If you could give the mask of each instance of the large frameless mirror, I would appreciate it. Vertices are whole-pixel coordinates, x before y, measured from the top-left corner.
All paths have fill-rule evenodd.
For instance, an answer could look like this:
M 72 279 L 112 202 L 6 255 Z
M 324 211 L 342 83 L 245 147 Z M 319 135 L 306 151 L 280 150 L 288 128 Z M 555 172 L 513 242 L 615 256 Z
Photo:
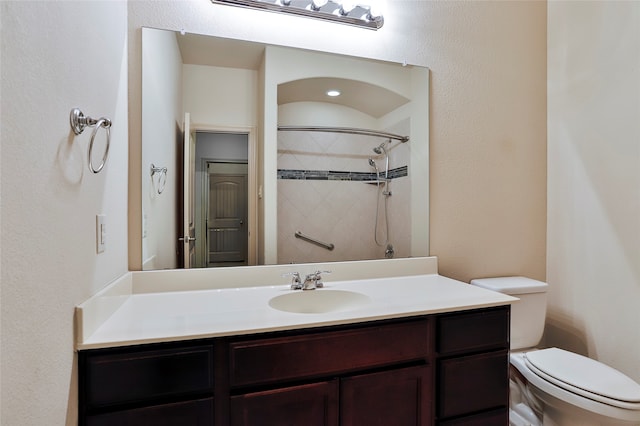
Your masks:
M 142 63 L 142 269 L 159 269 L 379 259 L 428 255 L 428 72 L 426 68 L 244 41 L 143 28 Z

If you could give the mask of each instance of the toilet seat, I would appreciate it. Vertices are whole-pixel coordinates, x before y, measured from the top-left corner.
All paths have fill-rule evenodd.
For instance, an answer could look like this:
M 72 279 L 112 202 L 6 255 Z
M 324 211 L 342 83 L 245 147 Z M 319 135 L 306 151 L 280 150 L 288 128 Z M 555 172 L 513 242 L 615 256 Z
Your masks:
M 555 348 L 550 348 L 524 353 L 524 360 L 527 367 L 540 378 L 567 391 L 583 397 L 615 407 L 632 410 L 640 410 L 640 385 L 622 373 L 610 367 L 592 359 L 570 352 Z

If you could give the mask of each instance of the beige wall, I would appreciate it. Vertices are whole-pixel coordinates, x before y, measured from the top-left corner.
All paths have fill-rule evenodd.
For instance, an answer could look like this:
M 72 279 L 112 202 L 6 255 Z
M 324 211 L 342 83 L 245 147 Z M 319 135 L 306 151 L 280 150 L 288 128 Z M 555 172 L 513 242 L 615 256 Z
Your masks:
M 147 29 L 143 35 L 145 49 L 142 55 L 143 69 L 142 89 L 145 107 L 142 114 L 145 125 L 142 131 L 143 144 L 149 147 L 142 154 L 142 161 L 144 176 L 141 183 L 142 188 L 143 236 L 141 244 L 143 264 L 147 269 L 163 269 L 176 268 L 177 264 L 175 240 L 177 233 L 176 203 L 180 194 L 177 163 L 178 153 L 178 143 L 182 131 L 184 118 L 183 99 L 183 67 L 181 55 L 174 33 Z M 158 174 L 150 176 L 151 163 L 156 167 L 167 168 L 167 173 L 162 177 Z M 162 194 L 157 192 L 162 188 Z
M 431 254 L 439 257 L 439 273 L 464 281 L 481 277 L 512 275 L 520 275 L 545 280 L 546 186 L 545 156 L 546 152 L 546 2 L 445 2 L 428 4 L 425 25 L 425 51 L 432 73 L 431 99 L 430 230 Z
M 550 307 L 547 325 L 547 343 L 574 350 L 607 363 L 640 382 L 640 58 L 640 2 L 550 2 L 548 24 L 548 218 L 548 279 L 550 286 Z
M 127 105 L 126 4 L 121 2 L 4 2 L 0 2 L 2 54 L 1 85 L 1 168 L 2 191 L 0 243 L 2 247 L 1 268 L 1 425 L 76 425 L 77 411 L 77 378 L 73 323 L 74 306 L 90 297 L 106 284 L 127 271 Z M 106 116 L 112 120 L 110 155 L 102 173 L 95 175 L 88 170 L 86 156 L 91 128 L 75 138 L 69 126 L 69 111 L 76 106 L 92 117 Z M 107 236 L 106 252 L 96 255 L 96 214 L 106 214 Z M 96 139 L 96 150 L 103 137 L 101 132 Z
M 73 307 L 127 270 L 127 209 L 140 212 L 140 179 L 132 179 L 127 197 L 127 162 L 140 165 L 140 25 L 180 29 L 188 23 L 191 31 L 320 49 L 431 67 L 431 210 L 431 252 L 439 256 L 442 274 L 462 279 L 511 273 L 545 278 L 545 46 L 546 4 L 541 2 L 462 2 L 390 1 L 384 28 L 376 32 L 274 14 L 213 5 L 205 0 L 163 2 L 37 2 L 0 2 L 2 17 L 2 171 L 2 273 L 2 425 L 74 425 L 76 420 L 77 384 L 73 346 Z M 104 172 L 96 176 L 88 173 L 85 158 L 88 133 L 69 143 L 68 111 L 77 104 L 93 115 L 106 115 L 113 119 L 111 156 Z M 108 225 L 107 252 L 95 255 L 95 214 L 107 213 Z M 129 114 L 129 161 L 127 157 L 127 107 Z M 127 66 L 133 70 L 129 75 L 127 94 Z M 127 53 L 127 37 L 132 46 Z

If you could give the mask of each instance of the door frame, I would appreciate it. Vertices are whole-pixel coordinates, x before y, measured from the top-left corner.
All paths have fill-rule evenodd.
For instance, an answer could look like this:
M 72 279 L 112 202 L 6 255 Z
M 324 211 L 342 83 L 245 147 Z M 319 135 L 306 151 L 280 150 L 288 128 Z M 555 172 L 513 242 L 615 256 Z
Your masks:
M 181 168 L 182 172 L 178 179 L 182 184 L 178 192 L 182 194 L 181 206 L 178 210 L 178 227 L 180 231 L 176 242 L 178 247 L 177 254 L 178 254 L 177 267 L 187 269 L 194 267 L 196 244 L 195 233 L 196 229 L 195 218 L 195 154 L 196 142 L 195 129 L 192 128 L 191 116 L 189 112 L 185 112 L 183 124 L 182 157 Z
M 247 243 L 248 255 L 248 265 L 251 266 L 257 265 L 258 255 L 258 189 L 258 166 L 257 161 L 258 155 L 256 133 L 256 128 L 251 126 L 244 127 L 240 126 L 236 127 L 232 126 L 217 126 L 198 123 L 192 123 L 192 131 L 197 132 L 220 133 L 240 134 L 247 136 L 248 149 L 247 164 L 248 169 L 247 188 L 247 223 L 248 239 Z M 202 161 L 215 161 L 215 159 L 202 159 Z M 204 174 L 201 178 L 205 179 Z

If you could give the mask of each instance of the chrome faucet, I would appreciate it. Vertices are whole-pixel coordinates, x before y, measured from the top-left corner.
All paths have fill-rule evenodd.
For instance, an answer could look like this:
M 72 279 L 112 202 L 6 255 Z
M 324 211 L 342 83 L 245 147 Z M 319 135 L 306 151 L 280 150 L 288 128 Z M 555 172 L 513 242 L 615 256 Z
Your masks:
M 306 275 L 303 282 L 298 272 L 294 272 L 283 274 L 283 276 L 292 276 L 291 286 L 291 290 L 314 290 L 317 288 L 322 288 L 324 285 L 321 274 L 326 273 L 331 273 L 331 271 L 321 271 L 319 270 Z
M 326 273 L 331 273 L 331 271 L 320 271 L 318 270 L 313 273 L 306 275 L 302 288 L 304 290 L 313 290 L 317 288 L 321 288 L 325 285 L 321 280 L 323 280 L 321 274 Z
M 300 276 L 301 275 L 297 272 L 292 272 L 288 273 L 282 274 L 283 277 L 290 276 L 292 277 L 290 289 L 291 287 L 291 290 L 297 290 L 302 289 L 302 284 Z

